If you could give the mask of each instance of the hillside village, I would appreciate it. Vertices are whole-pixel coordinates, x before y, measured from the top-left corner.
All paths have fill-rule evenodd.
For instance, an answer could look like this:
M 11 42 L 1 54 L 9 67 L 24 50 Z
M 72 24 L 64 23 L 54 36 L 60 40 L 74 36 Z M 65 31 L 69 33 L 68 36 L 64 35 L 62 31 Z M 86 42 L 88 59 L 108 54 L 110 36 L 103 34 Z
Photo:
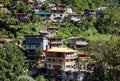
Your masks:
M 119 35 L 120 33 L 118 28 L 118 30 L 113 28 L 114 29 L 109 30 L 110 29 L 104 28 L 100 30 L 99 24 L 100 26 L 104 26 L 99 23 L 99 22 L 103 22 L 105 24 L 107 21 L 107 17 L 109 20 L 109 14 L 107 10 L 110 7 L 104 6 L 99 6 L 95 8 L 91 9 L 90 8 L 82 10 L 81 10 L 80 14 L 72 5 L 67 5 L 58 3 L 57 4 L 55 0 L 14 0 L 16 1 L 11 1 L 12 7 L 8 7 L 10 3 L 8 3 L 4 1 L 0 1 L 0 5 L 1 21 L 0 19 L 1 27 L 0 29 L 1 33 L 0 40 L 1 46 L 1 50 L 3 46 L 6 50 L 7 44 L 11 43 L 16 46 L 23 52 L 23 57 L 25 57 L 24 62 L 23 76 L 27 75 L 28 79 L 23 77 L 23 79 L 17 81 L 26 81 L 26 79 L 29 81 L 34 81 L 34 80 L 30 80 L 30 76 L 33 78 L 40 76 L 43 79 L 35 80 L 37 81 L 99 81 L 101 80 L 90 79 L 90 77 L 97 73 L 97 72 L 96 68 L 100 66 L 101 67 L 105 68 L 105 70 L 109 70 L 114 69 L 114 63 L 112 66 L 111 62 L 112 60 L 107 62 L 103 57 L 107 54 L 112 53 L 110 52 L 105 49 L 110 50 L 108 49 L 112 50 L 109 46 L 114 47 L 112 40 L 116 42 L 115 46 L 118 50 L 119 48 Z M 114 25 L 118 27 L 120 26 L 118 22 L 117 23 L 117 19 Z M 101 34 L 101 38 L 99 38 L 99 36 L 98 32 L 104 32 Z M 106 19 L 106 21 L 102 21 L 100 18 Z M 94 39 L 94 35 L 96 35 L 99 39 L 95 38 Z M 118 59 L 119 57 L 119 50 L 116 51 L 118 54 Z M 96 53 L 104 54 L 104 56 L 99 55 Z M 120 79 L 120 78 L 116 78 L 118 79 L 114 81 L 119 81 Z M 94 29 L 93 26 L 97 27 L 99 28 Z M 106 43 L 108 42 L 106 41 L 111 40 L 111 42 Z M 90 29 L 87 27 L 91 26 L 91 28 Z M 2 16 L 3 13 L 6 16 Z M 108 33 L 104 31 L 108 30 Z M 106 33 L 106 35 L 102 35 L 104 33 Z M 90 37 L 93 37 L 91 41 Z M 101 69 L 97 71 L 100 71 L 103 70 Z M 86 28 L 83 28 L 83 24 L 84 26 Z M 103 58 L 105 60 L 100 60 Z M 92 40 L 95 39 L 95 41 Z M 118 48 L 116 46 L 117 46 L 118 44 Z M 117 69 L 116 66 L 115 69 Z M 120 72 L 120 70 L 117 71 Z M 4 20 L 1 19 L 6 19 Z M 94 21 L 96 20 L 97 22 Z M 111 35 L 114 34 L 113 36 Z M 5 79 L 0 79 L 3 80 Z

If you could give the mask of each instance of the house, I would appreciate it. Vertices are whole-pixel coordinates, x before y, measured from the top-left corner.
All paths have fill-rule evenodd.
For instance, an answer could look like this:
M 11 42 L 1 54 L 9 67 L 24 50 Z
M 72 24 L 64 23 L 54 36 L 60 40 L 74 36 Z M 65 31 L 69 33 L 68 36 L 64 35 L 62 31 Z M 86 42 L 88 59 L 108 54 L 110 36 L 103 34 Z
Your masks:
M 77 76 L 77 80 L 75 81 L 84 81 L 86 73 L 87 74 L 88 73 L 92 73 L 94 69 L 94 65 L 91 65 L 90 62 L 91 57 L 89 56 L 83 55 L 79 55 L 77 61 L 77 67 L 78 71 L 77 74 L 78 72 Z
M 88 46 L 89 45 L 89 41 L 82 37 L 73 37 L 69 38 L 69 39 L 68 43 L 69 41 L 69 46 L 72 48 L 76 49 L 80 49 Z
M 12 43 L 13 43 L 18 46 L 21 46 L 22 42 L 21 40 L 15 39 L 0 39 L 0 43 L 3 45 L 4 45 L 9 42 Z
M 10 41 L 16 44 L 14 45 L 21 46 L 22 46 L 22 41 L 18 39 L 15 39 Z
M 4 7 L 4 6 L 3 2 L 0 2 L 0 11 L 2 11 Z
M 54 36 L 58 33 L 59 29 L 58 27 L 49 27 L 48 26 L 47 31 L 51 33 L 49 34 L 52 36 Z
M 0 2 L 0 11 L 9 12 L 9 11 L 5 6 L 4 8 L 4 3 L 2 2 Z
M 40 19 L 43 20 L 49 19 L 49 18 L 51 14 L 50 12 L 46 12 L 40 11 L 42 12 L 35 12 L 35 14 L 39 15 Z
M 16 15 L 19 21 L 23 22 L 27 22 L 27 13 L 16 13 Z
M 61 37 L 49 37 L 49 44 L 50 48 L 55 47 L 62 47 L 63 45 L 63 38 Z
M 70 14 L 69 16 L 68 14 L 68 20 L 69 18 L 72 22 L 76 22 L 80 21 L 80 19 L 77 14 Z
M 79 55 L 78 58 L 78 62 L 79 70 L 83 70 L 82 71 L 89 69 L 86 67 L 88 66 L 90 57 L 88 56 L 83 55 Z
M 36 13 L 42 12 L 42 3 L 43 5 L 46 0 L 36 0 L 34 7 L 35 14 Z
M 79 68 L 79 71 L 85 71 L 91 73 L 93 72 L 94 68 L 94 59 L 90 56 L 83 54 L 81 55 L 79 55 L 78 58 L 78 62 L 77 63 L 79 64 L 77 64 Z
M 86 73 L 92 73 L 93 71 L 93 67 L 91 66 L 89 66 L 89 61 L 90 57 L 88 56 L 80 55 L 79 57 L 78 52 L 78 51 L 68 48 L 56 48 L 58 47 L 53 48 L 49 48 L 49 46 L 47 46 L 46 49 L 46 62 L 47 74 L 49 74 L 49 76 L 60 77 L 63 79 L 60 81 L 81 81 L 83 80 Z
M 46 36 L 42 35 L 26 35 L 25 38 L 25 47 L 28 52 L 28 57 L 33 57 L 38 56 L 40 55 L 36 54 L 36 49 L 45 50 L 46 50 L 46 45 L 48 45 L 48 38 Z
M 48 38 L 46 36 L 38 35 L 26 35 L 25 38 L 26 42 L 25 40 L 26 48 L 28 50 L 34 50 L 38 48 L 41 48 L 42 50 L 46 50 L 46 45 L 48 45 Z
M 65 6 L 60 5 L 57 5 L 49 7 L 49 11 L 51 12 L 50 20 L 54 22 L 62 22 L 65 16 L 66 8 Z
M 39 33 L 39 35 L 44 36 L 49 36 L 49 32 L 47 31 L 42 31 L 42 29 Z
M 57 4 L 51 0 L 47 0 L 49 1 L 49 6 L 55 6 Z
M 40 6 L 34 6 L 33 10 L 34 9 L 33 11 L 36 13 L 38 13 L 42 11 L 42 7 Z
M 72 6 L 69 5 L 66 7 L 66 11 L 68 14 L 72 14 L 73 13 Z
M 28 56 L 31 57 L 38 56 L 40 55 L 37 55 L 35 51 L 38 49 L 45 51 L 46 49 L 47 44 L 48 46 L 49 44 L 50 48 L 55 47 L 62 47 L 63 43 L 63 39 L 58 37 L 50 37 L 48 32 L 42 31 L 41 30 L 39 35 L 26 35 L 25 38 L 25 47 L 28 52 Z
M 97 7 L 99 8 L 95 8 L 97 9 L 95 10 L 97 15 L 103 14 L 103 11 L 108 7 Z
M 88 9 L 85 9 L 84 11 L 84 15 L 87 16 L 96 15 L 96 11 L 91 9 L 92 10 Z
M 75 73 L 77 70 L 75 67 L 77 63 L 76 64 L 77 60 L 76 59 L 78 58 L 77 53 L 76 55 L 77 51 L 69 48 L 53 48 L 49 49 L 49 46 L 47 46 L 46 55 L 46 59 L 47 73 L 48 74 L 52 76 L 56 76 L 55 77 L 59 76 L 63 78 L 63 81 L 70 80 L 75 81 L 76 75 L 76 73 Z

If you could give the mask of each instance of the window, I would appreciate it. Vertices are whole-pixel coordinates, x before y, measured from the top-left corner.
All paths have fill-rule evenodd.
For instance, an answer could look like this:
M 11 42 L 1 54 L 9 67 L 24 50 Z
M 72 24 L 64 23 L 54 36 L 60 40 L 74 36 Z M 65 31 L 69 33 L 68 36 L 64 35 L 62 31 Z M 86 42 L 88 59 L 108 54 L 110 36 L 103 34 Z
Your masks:
M 31 43 L 35 42 L 35 40 L 33 39 L 29 39 L 30 44 Z
M 27 45 L 30 47 L 31 47 L 31 45 Z
M 51 60 L 52 59 L 48 58 L 48 62 L 51 62 Z
M 39 43 L 39 39 L 36 39 L 36 42 Z
M 66 62 L 69 62 L 69 59 L 66 59 Z
M 61 53 L 57 53 L 57 57 L 63 57 L 63 54 Z
M 46 15 L 42 15 L 40 16 L 44 16 Z
M 57 52 L 56 53 L 55 51 L 54 56 L 57 56 Z
M 61 68 L 62 68 L 62 66 L 58 66 Z
M 56 13 L 55 9 L 53 12 L 54 13 Z
M 48 64 L 47 67 L 51 68 L 50 67 L 52 66 Z
M 55 62 L 55 59 L 52 59 L 52 62 Z
M 65 11 L 60 11 L 62 13 Z
M 52 16 L 57 16 L 55 14 Z
M 66 68 L 70 68 L 70 65 L 67 65 Z
M 62 68 L 62 66 L 60 65 L 53 65 L 54 69 L 55 67 L 59 68 Z
M 41 46 L 37 45 L 36 44 L 36 48 L 39 48 Z
M 68 74 L 71 75 L 71 73 Z
M 61 58 L 60 60 L 59 58 L 59 62 L 62 62 Z

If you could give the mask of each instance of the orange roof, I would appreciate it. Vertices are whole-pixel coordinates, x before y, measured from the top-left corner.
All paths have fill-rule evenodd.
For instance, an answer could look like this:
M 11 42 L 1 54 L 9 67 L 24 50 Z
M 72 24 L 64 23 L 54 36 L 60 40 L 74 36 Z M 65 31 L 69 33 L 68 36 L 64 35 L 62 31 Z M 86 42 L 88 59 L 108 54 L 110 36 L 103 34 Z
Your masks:
M 76 52 L 78 51 L 68 48 L 60 48 L 54 47 L 50 49 L 49 48 L 48 52 L 60 52 L 67 53 Z
M 84 56 L 80 56 L 79 58 L 84 61 L 89 59 L 89 57 Z
M 29 0 L 27 1 L 33 3 L 35 1 L 31 0 Z

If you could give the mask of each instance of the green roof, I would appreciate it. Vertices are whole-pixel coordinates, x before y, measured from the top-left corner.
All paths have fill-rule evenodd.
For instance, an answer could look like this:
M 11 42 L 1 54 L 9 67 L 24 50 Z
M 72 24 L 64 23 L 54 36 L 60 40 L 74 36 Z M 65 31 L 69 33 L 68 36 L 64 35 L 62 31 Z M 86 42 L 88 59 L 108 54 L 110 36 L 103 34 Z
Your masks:
M 40 15 L 44 15 L 42 14 L 46 15 L 49 15 L 51 13 L 49 12 L 37 12 L 34 14 Z

